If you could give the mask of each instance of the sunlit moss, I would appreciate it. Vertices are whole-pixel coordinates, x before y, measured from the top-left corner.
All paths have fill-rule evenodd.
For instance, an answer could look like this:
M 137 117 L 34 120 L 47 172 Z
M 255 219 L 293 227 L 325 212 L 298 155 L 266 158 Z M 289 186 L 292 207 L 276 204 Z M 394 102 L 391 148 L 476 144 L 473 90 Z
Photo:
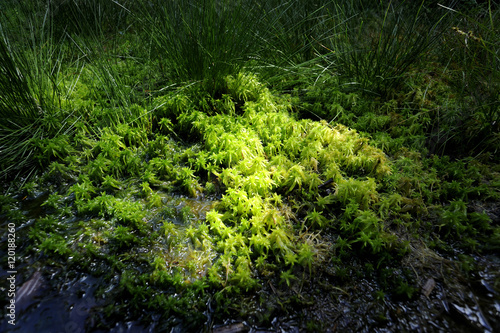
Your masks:
M 81 254 L 105 262 L 121 274 L 120 287 L 137 306 L 146 299 L 167 309 L 188 298 L 189 293 L 205 294 L 208 287 L 234 294 L 259 290 L 264 279 L 274 279 L 289 287 L 309 277 L 327 261 L 338 262 L 361 254 L 374 260 L 372 267 L 386 264 L 409 251 L 404 239 L 418 228 L 427 228 L 449 239 L 459 240 L 470 248 L 477 249 L 481 245 L 471 237 L 494 229 L 485 214 L 468 212 L 464 198 L 473 191 L 473 181 L 467 191 L 462 188 L 469 178 L 479 182 L 482 174 L 472 167 L 439 159 L 424 164 L 420 154 L 404 149 L 391 159 L 367 137 L 344 125 L 298 118 L 285 98 L 272 93 L 252 75 L 242 74 L 227 78 L 228 92 L 219 98 L 205 96 L 202 102 L 196 102 L 189 93 L 156 98 L 153 116 L 159 121 L 148 128 L 147 121 L 138 128 L 131 124 L 114 124 L 92 134 L 83 126 L 78 126 L 74 147 L 47 152 L 51 159 L 47 179 L 57 177 L 75 182 L 59 192 L 50 194 L 44 201 L 43 208 L 54 211 L 50 217 L 38 219 L 30 237 L 39 249 L 56 257 Z M 75 245 L 56 235 L 66 230 L 56 217 L 70 215 L 73 208 L 81 219 Z M 169 201 L 171 195 L 211 200 L 217 198 L 217 203 L 209 207 L 203 217 L 188 205 Z M 413 287 L 405 281 L 390 281 L 399 296 L 413 297 Z M 444 198 L 458 198 L 444 209 L 429 209 L 425 206 Z M 196 142 L 177 142 L 177 133 L 188 134 Z M 167 290 L 174 291 L 179 295 L 177 300 L 159 296 Z M 340 279 L 348 279 L 340 265 L 337 274 Z M 35 184 L 26 184 L 26 193 L 34 193 Z M 133 265 L 140 265 L 146 272 L 138 274 Z M 74 151 L 81 151 L 81 158 L 70 158 Z M 448 177 L 451 181 L 444 186 L 439 177 Z M 409 233 L 403 236 L 397 227 Z M 432 223 L 421 219 L 433 217 Z

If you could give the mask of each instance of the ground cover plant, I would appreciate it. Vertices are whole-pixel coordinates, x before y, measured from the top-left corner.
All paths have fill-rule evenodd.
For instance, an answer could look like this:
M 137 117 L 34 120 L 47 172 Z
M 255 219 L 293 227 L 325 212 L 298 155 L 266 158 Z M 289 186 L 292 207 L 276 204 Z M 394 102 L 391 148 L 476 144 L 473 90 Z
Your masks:
M 172 331 L 203 331 L 265 329 L 312 331 L 415 330 L 494 330 L 498 327 L 500 219 L 498 98 L 499 70 L 498 5 L 495 1 L 439 4 L 435 2 L 293 1 L 208 1 L 198 0 L 154 1 L 33 1 L 1 3 L 0 155 L 2 243 L 7 244 L 11 225 L 15 224 L 18 298 L 18 326 L 2 323 L 4 330 L 50 329 L 69 321 L 75 330 L 108 331 L 115 329 Z M 56 321 L 43 321 L 43 311 L 61 312 Z M 2 258 L 8 258 L 7 247 L 2 247 Z

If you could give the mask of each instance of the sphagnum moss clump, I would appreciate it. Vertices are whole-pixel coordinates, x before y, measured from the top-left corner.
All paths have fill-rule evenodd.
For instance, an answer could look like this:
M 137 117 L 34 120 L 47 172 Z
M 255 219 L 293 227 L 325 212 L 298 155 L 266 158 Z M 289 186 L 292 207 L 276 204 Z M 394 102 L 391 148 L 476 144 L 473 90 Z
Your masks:
M 164 304 L 166 310 L 174 308 L 157 291 L 173 288 L 183 294 L 204 290 L 209 287 L 233 294 L 239 291 L 251 291 L 262 287 L 262 279 L 277 278 L 289 285 L 310 276 L 322 262 L 327 261 L 335 244 L 321 237 L 322 230 L 331 230 L 341 234 L 346 243 L 343 249 L 358 247 L 371 253 L 381 253 L 387 245 L 390 232 L 386 230 L 382 219 L 372 209 L 379 201 L 376 182 L 390 174 L 391 168 L 387 157 L 356 132 L 343 126 L 296 118 L 286 96 L 274 95 L 251 74 L 240 74 L 227 78 L 227 91 L 222 103 L 211 97 L 205 102 L 191 101 L 189 93 L 182 97 L 177 97 L 172 105 L 158 97 L 155 110 L 160 116 L 157 123 L 170 125 L 166 131 L 154 123 L 144 126 L 160 130 L 147 137 L 130 125 L 118 124 L 102 128 L 99 133 L 91 134 L 82 125 L 77 128 L 77 147 L 82 157 L 76 161 L 55 155 L 57 162 L 72 169 L 56 168 L 58 172 L 71 174 L 79 168 L 84 172 L 73 176 L 74 182 L 66 191 L 74 196 L 73 209 L 78 216 L 89 221 L 78 235 L 79 242 L 71 247 L 60 238 L 53 236 L 58 227 L 47 224 L 33 240 L 45 252 L 56 255 L 73 254 L 108 263 L 122 278 L 121 288 L 128 293 L 146 296 L 145 282 L 153 286 L 151 304 Z M 185 209 L 172 214 L 162 212 L 169 193 L 183 193 L 191 197 L 202 196 L 204 182 L 217 185 L 219 200 L 203 219 L 193 220 Z M 168 133 L 176 131 L 201 138 L 201 143 L 183 147 L 170 139 Z M 61 195 L 50 195 L 44 206 L 61 209 Z M 337 216 L 353 204 L 357 209 L 341 218 Z M 197 106 L 218 108 L 211 115 Z M 319 191 L 324 182 L 330 185 L 327 193 Z M 144 268 L 140 274 L 130 267 L 136 264 Z M 187 108 L 177 107 L 175 103 L 180 103 Z
M 257 287 L 257 283 L 250 282 L 261 274 L 254 261 L 260 257 L 289 269 L 297 265 L 310 272 L 323 261 L 324 244 L 320 242 L 307 242 L 313 231 L 329 227 L 338 229 L 334 217 L 309 204 L 296 208 L 288 207 L 293 202 L 314 199 L 320 200 L 324 194 L 319 193 L 319 186 L 332 178 L 329 206 L 336 206 L 339 211 L 353 200 L 366 212 L 354 215 L 354 228 L 350 242 L 363 242 L 363 247 L 371 246 L 372 252 L 380 252 L 385 242 L 377 239 L 382 234 L 384 227 L 383 222 L 369 210 L 378 200 L 376 180 L 390 174 L 391 168 L 387 158 L 383 152 L 370 146 L 366 139 L 342 125 L 332 126 L 328 123 L 297 119 L 291 112 L 291 105 L 283 98 L 275 96 L 250 74 L 239 74 L 236 78 L 228 77 L 228 96 L 244 101 L 238 114 L 223 111 L 211 117 L 200 111 L 192 110 L 179 114 L 177 119 L 179 128 L 190 128 L 194 135 L 204 138 L 205 149 L 202 157 L 208 163 L 198 164 L 198 171 L 206 170 L 223 185 L 223 194 L 218 207 L 206 215 L 217 249 L 225 255 L 211 269 L 210 279 L 246 289 Z M 357 222 L 369 213 L 373 217 L 367 222 Z M 281 201 L 281 196 L 286 196 L 288 202 Z M 279 200 L 268 200 L 275 195 Z

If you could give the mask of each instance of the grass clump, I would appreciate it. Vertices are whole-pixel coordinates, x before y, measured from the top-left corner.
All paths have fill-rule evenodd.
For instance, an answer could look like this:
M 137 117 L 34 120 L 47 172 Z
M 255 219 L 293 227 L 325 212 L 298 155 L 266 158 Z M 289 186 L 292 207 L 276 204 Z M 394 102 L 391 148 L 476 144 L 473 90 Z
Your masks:
M 411 67 L 418 62 L 420 57 L 431 49 L 438 41 L 439 35 L 442 30 L 441 23 L 443 16 L 439 14 L 437 18 L 424 14 L 425 9 L 423 0 L 419 5 L 404 5 L 405 1 L 400 3 L 391 1 L 384 10 L 369 12 L 359 18 L 351 20 L 342 33 L 344 38 L 331 39 L 333 44 L 330 48 L 336 51 L 332 58 L 339 63 L 339 67 L 347 78 L 356 80 L 352 83 L 360 90 L 378 94 L 389 94 L 400 88 Z M 366 17 L 370 14 L 374 15 L 371 19 Z M 412 11 L 411 15 L 405 11 Z
M 259 20 L 252 6 L 252 2 L 244 1 L 170 1 L 166 3 L 159 1 L 144 2 L 141 14 L 146 31 L 146 38 L 151 42 L 153 54 L 159 56 L 160 67 L 165 74 L 178 80 L 185 81 L 192 80 L 201 82 L 209 93 L 219 93 L 225 76 L 239 71 L 248 59 L 249 55 L 257 46 L 257 40 L 253 35 L 252 29 Z
M 47 144 L 42 147 L 48 155 L 58 155 L 61 147 L 58 143 L 49 144 L 48 140 L 58 134 L 63 134 L 70 128 L 60 107 L 57 88 L 53 83 L 57 74 L 52 71 L 49 66 L 44 67 L 45 63 L 53 52 L 57 52 L 56 46 L 49 44 L 46 51 L 38 46 L 38 53 L 32 53 L 22 49 L 24 45 L 19 45 L 9 42 L 5 25 L 0 25 L 1 38 L 0 43 L 1 77 L 0 82 L 2 93 L 0 100 L 0 110 L 2 120 L 0 124 L 0 146 L 3 154 L 0 161 L 1 171 L 0 177 L 13 176 L 34 172 L 38 166 L 36 159 L 39 141 L 46 140 Z M 47 41 L 51 41 L 50 36 L 41 35 Z M 35 38 L 36 31 L 31 30 L 32 38 Z

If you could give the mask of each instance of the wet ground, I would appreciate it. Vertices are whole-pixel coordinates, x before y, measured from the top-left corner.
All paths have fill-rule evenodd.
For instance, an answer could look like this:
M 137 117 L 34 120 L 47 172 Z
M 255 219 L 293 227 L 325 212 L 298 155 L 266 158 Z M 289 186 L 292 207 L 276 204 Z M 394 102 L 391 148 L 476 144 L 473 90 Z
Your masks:
M 295 296 L 301 298 L 303 302 L 296 312 L 276 313 L 268 326 L 251 325 L 252 320 L 228 319 L 222 322 L 215 322 L 213 326 L 204 328 L 207 332 L 211 328 L 216 332 L 272 331 L 279 332 L 296 332 L 305 331 L 311 319 L 322 324 L 308 327 L 328 332 L 497 332 L 500 327 L 500 298 L 497 292 L 493 289 L 494 275 L 498 275 L 500 264 L 498 258 L 483 258 L 482 261 L 492 260 L 470 282 L 470 289 L 454 289 L 442 280 L 438 280 L 428 298 L 422 293 L 410 301 L 395 301 L 386 296 L 377 299 L 376 292 L 379 288 L 374 282 L 363 279 L 342 290 L 330 290 L 325 281 L 319 284 L 312 283 L 301 290 L 283 291 L 270 286 L 259 293 L 268 293 L 273 302 L 286 302 Z M 87 332 L 92 326 L 91 332 L 154 332 L 159 323 L 152 322 L 148 327 L 138 321 L 118 322 L 112 330 L 96 330 L 97 324 L 92 321 L 99 316 L 91 315 L 103 302 L 95 298 L 94 293 L 100 282 L 99 278 L 77 273 L 74 277 L 59 276 L 60 272 L 47 267 L 43 272 L 37 271 L 19 287 L 18 294 L 25 292 L 18 300 L 16 326 L 11 328 L 4 320 L 1 331 L 50 333 L 59 332 Z M 266 309 L 258 305 L 257 298 L 247 299 L 250 317 L 257 321 L 259 315 L 264 317 Z M 174 331 L 184 331 L 180 324 Z M 318 277 L 328 279 L 323 275 Z
M 309 276 L 304 276 L 303 282 L 287 285 L 268 278 L 259 291 L 245 296 L 239 304 L 225 317 L 214 312 L 214 305 L 208 301 L 205 312 L 207 322 L 199 331 L 228 332 L 296 332 L 309 331 L 344 332 L 500 332 L 500 257 L 494 255 L 482 256 L 471 256 L 475 269 L 466 271 L 454 259 L 462 254 L 458 252 L 441 256 L 427 248 L 423 244 L 415 242 L 403 265 L 413 268 L 416 283 L 410 298 L 398 297 L 391 291 L 380 292 L 383 288 L 378 282 L 376 269 L 372 275 L 362 274 L 364 263 L 350 262 L 347 274 L 341 279 L 335 267 L 326 265 Z M 144 324 L 137 315 L 135 320 L 108 322 L 105 329 L 101 328 L 102 310 L 110 301 L 101 295 L 96 297 L 96 291 L 103 283 L 102 278 L 88 273 L 67 270 L 59 264 L 28 253 L 18 264 L 16 278 L 16 326 L 7 324 L 4 307 L 2 311 L 3 317 L 0 332 L 30 332 L 45 333 L 74 332 L 161 332 L 161 314 L 147 313 L 150 322 Z M 211 206 L 209 201 L 172 197 L 166 203 L 181 214 L 184 206 L 189 206 L 195 214 L 189 218 L 202 219 Z M 36 198 L 24 203 L 21 208 L 28 221 L 17 229 L 28 228 L 41 211 L 39 205 L 47 196 L 41 192 Z M 170 332 L 184 332 L 184 326 L 180 322 Z M 2 297 L 7 302 L 6 283 L 1 283 Z M 110 292 L 120 279 L 117 275 L 115 283 L 106 282 Z M 2 269 L 0 280 L 5 282 L 9 274 Z M 18 253 L 23 253 L 23 245 L 19 245 Z M 6 253 L 2 247 L 1 257 L 6 258 Z M 2 229 L 9 221 L 2 221 Z
M 313 277 L 307 285 L 292 285 L 289 289 L 269 281 L 258 294 L 247 298 L 239 311 L 248 314 L 246 318 L 235 317 L 211 322 L 201 330 L 219 332 L 271 331 L 278 332 L 300 332 L 309 329 L 332 332 L 497 332 L 500 328 L 500 297 L 495 287 L 499 280 L 500 260 L 497 256 L 476 258 L 480 270 L 468 278 L 467 282 L 457 281 L 451 275 L 447 278 L 429 275 L 420 277 L 421 287 L 417 295 L 410 300 L 397 300 L 388 295 L 378 295 L 379 284 L 364 278 L 336 287 L 335 279 L 325 271 Z M 18 281 L 17 317 L 15 328 L 2 321 L 1 331 L 46 333 L 71 332 L 155 332 L 160 323 L 153 321 L 147 326 L 137 321 L 117 322 L 111 330 L 99 330 L 97 321 L 100 316 L 94 312 L 102 310 L 103 300 L 96 297 L 94 293 L 100 284 L 101 278 L 75 272 L 67 275 L 63 269 L 45 266 L 31 274 L 28 279 Z M 430 291 L 422 287 L 431 278 L 435 283 Z M 267 325 L 257 324 L 270 313 Z M 258 300 L 264 298 L 273 304 L 263 305 Z M 184 331 L 180 324 L 174 331 Z M 26 272 L 31 271 L 29 267 L 23 267 Z M 211 312 L 208 304 L 206 315 Z M 6 275 L 2 274 L 1 279 L 5 281 Z M 279 310 L 279 302 L 284 310 Z

